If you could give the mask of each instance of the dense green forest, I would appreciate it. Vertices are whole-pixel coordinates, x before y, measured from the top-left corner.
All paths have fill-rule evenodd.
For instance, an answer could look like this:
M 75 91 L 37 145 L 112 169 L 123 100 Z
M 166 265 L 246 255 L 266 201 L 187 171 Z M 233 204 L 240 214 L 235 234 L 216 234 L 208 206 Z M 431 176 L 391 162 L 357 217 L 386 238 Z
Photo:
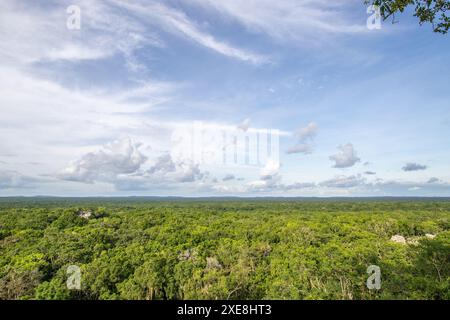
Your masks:
M 0 200 L 0 299 L 450 299 L 450 200 L 320 201 L 192 200 L 151 201 L 118 199 L 65 200 L 61 199 L 17 199 L 5 198 Z M 376 264 L 381 270 L 381 290 L 369 290 L 366 285 L 367 267 Z M 81 289 L 68 289 L 66 284 L 69 265 L 79 266 L 81 273 Z M 396 235 L 404 237 L 405 243 L 395 242 L 391 238 Z

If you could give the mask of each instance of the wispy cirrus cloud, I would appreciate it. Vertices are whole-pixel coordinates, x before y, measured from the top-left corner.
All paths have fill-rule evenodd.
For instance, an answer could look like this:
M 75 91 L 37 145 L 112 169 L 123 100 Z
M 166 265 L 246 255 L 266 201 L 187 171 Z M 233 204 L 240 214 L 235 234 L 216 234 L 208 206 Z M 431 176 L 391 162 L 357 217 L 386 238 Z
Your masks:
M 107 0 L 115 5 L 127 10 L 131 13 L 145 18 L 148 24 L 154 24 L 171 33 L 182 36 L 195 42 L 200 45 L 210 49 L 225 56 L 252 63 L 257 65 L 270 62 L 269 57 L 246 50 L 232 45 L 224 41 L 218 39 L 211 34 L 201 30 L 201 28 L 183 12 L 177 9 L 172 8 L 160 2 L 152 1 L 129 1 Z
M 121 14 L 102 1 L 91 1 L 81 0 L 76 3 L 81 8 L 82 16 L 82 28 L 78 30 L 68 30 L 66 26 L 67 15 L 66 9 L 73 2 L 62 0 L 55 6 L 44 8 L 22 0 L 15 1 L 5 0 L 0 3 L 0 36 L 2 40 L 0 44 L 0 57 L 5 61 L 19 65 L 31 64 L 38 62 L 95 60 L 107 58 L 116 54 L 121 54 L 128 60 L 133 59 L 133 51 L 143 46 L 162 46 L 161 41 L 156 34 L 148 31 L 144 24 L 134 21 L 127 16 Z
M 366 26 L 362 24 L 356 24 L 354 19 L 344 14 L 344 8 L 348 5 L 353 5 L 357 2 L 351 1 L 334 1 L 318 0 L 314 1 L 304 0 L 281 0 L 277 1 L 265 0 L 229 0 L 225 1 L 205 0 L 189 0 L 189 2 L 206 9 L 214 11 L 222 16 L 230 18 L 245 26 L 248 30 L 252 32 L 265 34 L 278 41 L 283 42 L 301 41 L 303 43 L 313 43 L 317 44 L 332 35 L 345 34 L 354 34 L 367 32 Z

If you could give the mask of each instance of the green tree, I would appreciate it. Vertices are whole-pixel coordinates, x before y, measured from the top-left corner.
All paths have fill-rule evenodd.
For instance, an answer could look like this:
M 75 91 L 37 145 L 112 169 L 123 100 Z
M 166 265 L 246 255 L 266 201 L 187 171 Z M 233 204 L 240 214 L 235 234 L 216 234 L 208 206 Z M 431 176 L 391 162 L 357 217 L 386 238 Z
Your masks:
M 420 25 L 427 23 L 431 23 L 433 27 L 433 31 L 439 33 L 446 34 L 450 27 L 450 18 L 447 11 L 450 9 L 450 1 L 446 0 L 365 0 L 365 3 L 375 5 L 379 7 L 382 18 L 387 19 L 391 17 L 394 19 L 396 13 L 403 13 L 407 7 L 414 7 L 414 16 L 418 18 Z

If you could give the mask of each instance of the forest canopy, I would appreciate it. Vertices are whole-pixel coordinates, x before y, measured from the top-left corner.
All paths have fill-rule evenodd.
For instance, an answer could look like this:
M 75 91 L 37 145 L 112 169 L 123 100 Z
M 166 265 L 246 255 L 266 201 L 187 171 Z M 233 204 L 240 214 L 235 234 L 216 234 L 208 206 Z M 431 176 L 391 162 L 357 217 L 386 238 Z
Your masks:
M 0 201 L 0 299 L 450 299 L 449 253 L 450 249 L 450 202 L 446 201 L 339 201 L 199 201 L 145 202 L 118 200 L 106 201 L 31 201 Z M 380 290 L 369 290 L 366 285 L 367 269 L 371 265 L 380 266 L 382 283 Z M 67 285 L 70 265 L 80 269 L 80 289 L 69 289 Z M 394 235 L 404 237 L 405 244 L 390 240 Z

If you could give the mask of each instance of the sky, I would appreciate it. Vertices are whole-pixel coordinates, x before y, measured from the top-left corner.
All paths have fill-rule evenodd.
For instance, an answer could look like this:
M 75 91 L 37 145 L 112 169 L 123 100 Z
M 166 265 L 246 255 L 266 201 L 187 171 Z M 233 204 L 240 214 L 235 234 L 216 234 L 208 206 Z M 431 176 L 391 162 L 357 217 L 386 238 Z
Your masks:
M 419 26 L 411 11 L 382 22 L 379 28 L 367 28 L 373 21 L 363 0 L 278 0 L 165 0 L 71 0 L 45 1 L 1 0 L 0 6 L 0 196 L 290 196 L 450 196 L 450 42 L 448 36 L 434 33 L 430 25 Z

